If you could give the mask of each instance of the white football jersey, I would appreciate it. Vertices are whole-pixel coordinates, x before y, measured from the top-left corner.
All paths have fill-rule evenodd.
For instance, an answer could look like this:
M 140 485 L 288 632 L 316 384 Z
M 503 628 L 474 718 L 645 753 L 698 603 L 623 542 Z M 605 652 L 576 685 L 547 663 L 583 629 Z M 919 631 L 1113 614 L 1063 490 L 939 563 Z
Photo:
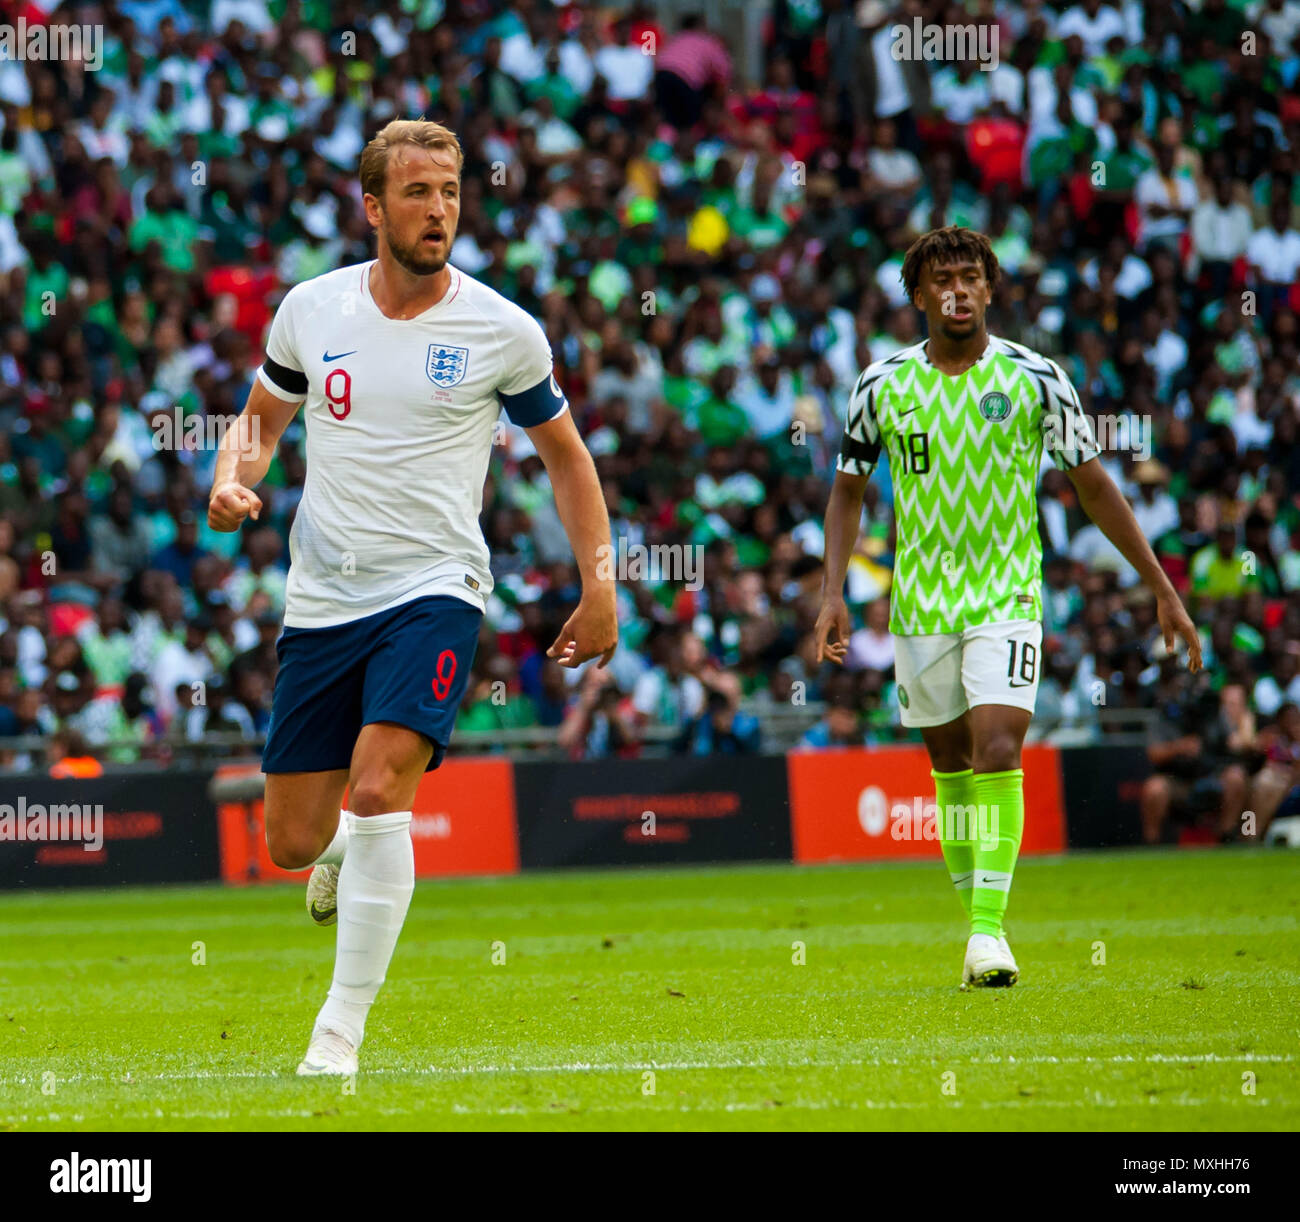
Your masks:
M 304 401 L 306 483 L 292 528 L 284 623 L 292 627 L 324 627 L 345 623 L 430 594 L 452 594 L 482 609 L 493 587 L 487 548 L 478 521 L 496 422 L 504 405 L 511 422 L 529 428 L 556 417 L 569 406 L 554 379 L 550 347 L 539 324 L 521 308 L 449 264 L 452 279 L 443 299 L 413 320 L 393 320 L 382 314 L 369 292 L 370 262 L 327 273 L 291 288 L 275 315 L 258 379 L 271 394 L 286 402 Z

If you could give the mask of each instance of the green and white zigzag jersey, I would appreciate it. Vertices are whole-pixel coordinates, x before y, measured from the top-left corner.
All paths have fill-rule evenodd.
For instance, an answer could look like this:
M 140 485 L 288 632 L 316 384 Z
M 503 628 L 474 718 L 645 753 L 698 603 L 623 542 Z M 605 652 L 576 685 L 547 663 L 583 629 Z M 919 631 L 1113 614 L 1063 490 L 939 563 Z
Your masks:
M 959 376 L 948 376 L 929 363 L 924 340 L 868 367 L 859 377 L 850 401 L 837 469 L 851 475 L 869 475 L 885 450 L 894 484 L 897 545 L 891 601 L 891 632 L 902 635 L 952 633 L 983 624 L 1041 617 L 1041 561 L 1036 488 L 1044 447 L 1060 469 L 1071 469 L 1100 453 L 1074 387 L 1056 363 L 1018 344 L 991 335 L 980 361 Z

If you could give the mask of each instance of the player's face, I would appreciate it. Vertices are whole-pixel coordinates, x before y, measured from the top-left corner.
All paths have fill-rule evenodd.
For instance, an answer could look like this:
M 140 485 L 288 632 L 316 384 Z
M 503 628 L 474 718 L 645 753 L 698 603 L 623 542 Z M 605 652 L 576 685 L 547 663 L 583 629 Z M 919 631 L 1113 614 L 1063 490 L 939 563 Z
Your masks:
M 944 263 L 929 263 L 922 271 L 916 294 L 916 305 L 925 312 L 931 333 L 939 331 L 949 340 L 961 340 L 976 334 L 984 324 L 985 313 L 991 300 L 991 292 L 980 261 Z
M 446 149 L 429 149 L 408 145 L 397 145 L 389 154 L 383 204 L 373 196 L 365 196 L 368 218 L 380 233 L 394 259 L 412 275 L 432 275 L 442 270 L 448 260 L 458 225 L 460 205 L 460 184 L 454 152 Z

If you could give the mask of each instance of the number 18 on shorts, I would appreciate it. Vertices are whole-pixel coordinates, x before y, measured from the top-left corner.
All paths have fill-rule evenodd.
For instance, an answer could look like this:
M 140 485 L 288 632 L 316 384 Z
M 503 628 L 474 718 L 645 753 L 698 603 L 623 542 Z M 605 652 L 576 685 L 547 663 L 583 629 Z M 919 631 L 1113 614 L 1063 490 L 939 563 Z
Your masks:
M 1041 669 L 1042 626 L 1038 621 L 1021 620 L 975 626 L 958 633 L 895 637 L 895 664 L 901 720 L 905 726 L 921 728 L 943 725 L 958 718 L 971 707 L 990 704 L 1005 705 L 1033 712 Z

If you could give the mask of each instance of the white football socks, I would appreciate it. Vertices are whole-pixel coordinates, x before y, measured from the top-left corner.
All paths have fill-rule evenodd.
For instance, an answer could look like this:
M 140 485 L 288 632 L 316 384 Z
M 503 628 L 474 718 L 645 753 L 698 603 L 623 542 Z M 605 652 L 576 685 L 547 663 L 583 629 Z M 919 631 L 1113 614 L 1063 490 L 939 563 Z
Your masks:
M 356 1048 L 362 1041 L 367 1014 L 384 980 L 414 889 L 414 856 L 410 832 L 411 810 L 366 817 L 352 816 L 347 854 L 341 866 L 337 892 L 338 920 L 335 969 L 327 1000 L 317 1016 L 316 1027 L 330 1029 L 345 1037 Z
M 356 817 L 349 812 L 345 810 L 340 812 L 338 827 L 333 838 L 328 846 L 315 861 L 309 863 L 312 867 L 326 864 L 338 867 L 342 865 L 347 848 L 349 836 L 349 822 Z

